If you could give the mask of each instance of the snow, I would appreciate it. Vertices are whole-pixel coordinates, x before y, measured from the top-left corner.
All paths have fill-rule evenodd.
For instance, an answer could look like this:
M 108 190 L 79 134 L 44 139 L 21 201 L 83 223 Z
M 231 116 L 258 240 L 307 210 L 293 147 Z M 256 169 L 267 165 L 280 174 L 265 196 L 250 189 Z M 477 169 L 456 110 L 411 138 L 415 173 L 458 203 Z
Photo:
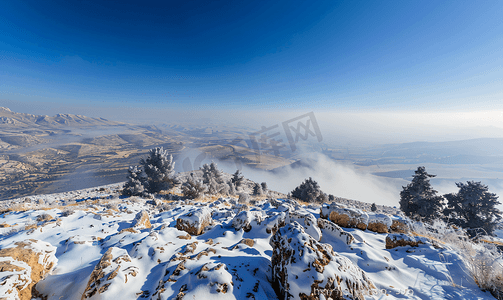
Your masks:
M 386 249 L 386 234 L 351 228 L 343 228 L 330 222 L 320 226 L 320 207 L 301 205 L 292 200 L 278 199 L 258 202 L 246 208 L 235 204 L 235 199 L 228 198 L 212 202 L 181 201 L 169 203 L 164 199 L 159 206 L 153 201 L 136 197 L 117 198 L 117 186 L 110 185 L 103 190 L 95 189 L 31 197 L 30 210 L 6 212 L 0 215 L 0 224 L 10 225 L 0 229 L 0 250 L 27 239 L 46 242 L 56 248 L 56 266 L 52 273 L 36 285 L 37 290 L 48 299 L 81 299 L 99 262 L 110 249 L 112 257 L 109 266 L 103 268 L 104 278 L 99 287 L 110 284 L 105 292 L 93 295 L 90 299 L 175 299 L 181 292 L 185 299 L 278 299 L 272 285 L 273 281 L 271 263 L 273 248 L 270 243 L 272 237 L 283 225 L 298 224 L 297 229 L 325 249 L 332 248 L 337 259 L 343 264 L 352 263 L 351 274 L 358 274 L 360 269 L 375 286 L 375 293 L 366 295 L 364 299 L 493 299 L 489 293 L 481 291 L 468 273 L 461 256 L 447 247 L 439 247 L 428 242 L 414 247 L 408 246 Z M 187 236 L 187 232 L 176 228 L 177 220 L 181 218 L 194 225 L 209 213 L 211 219 L 200 235 Z M 150 217 L 151 227 L 133 227 L 135 217 L 143 211 Z M 367 220 L 377 219 L 386 223 L 399 217 L 365 213 Z M 46 213 L 54 220 L 37 222 L 37 216 Z M 18 201 L 2 202 L 3 207 L 16 205 Z M 243 239 L 253 239 L 253 246 L 241 243 Z M 310 283 L 306 280 L 295 284 L 303 288 Z M 130 261 L 113 261 L 120 256 L 127 257 Z M 339 272 L 337 268 L 327 267 L 326 272 Z M 344 211 L 361 214 L 348 206 Z M 117 275 L 108 279 L 120 265 Z M 325 205 L 323 209 L 336 208 Z M 323 272 L 325 280 L 330 275 Z M 68 215 L 64 211 L 75 211 Z M 0 261 L 9 259 L 0 257 Z

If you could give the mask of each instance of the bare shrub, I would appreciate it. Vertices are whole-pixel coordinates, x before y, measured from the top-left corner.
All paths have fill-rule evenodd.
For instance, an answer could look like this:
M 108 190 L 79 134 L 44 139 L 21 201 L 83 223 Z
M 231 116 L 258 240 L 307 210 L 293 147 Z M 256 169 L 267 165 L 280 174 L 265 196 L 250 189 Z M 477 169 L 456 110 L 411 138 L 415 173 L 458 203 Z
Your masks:
M 36 219 L 37 222 L 48 221 L 53 219 L 53 218 L 50 214 L 44 213 L 42 214 L 37 216 Z

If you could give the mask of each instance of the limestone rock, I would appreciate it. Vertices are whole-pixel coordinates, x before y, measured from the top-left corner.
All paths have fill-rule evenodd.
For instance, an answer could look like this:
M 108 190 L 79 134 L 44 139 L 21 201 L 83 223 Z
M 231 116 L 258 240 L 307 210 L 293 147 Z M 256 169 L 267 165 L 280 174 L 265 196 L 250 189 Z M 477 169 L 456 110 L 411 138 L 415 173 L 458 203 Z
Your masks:
M 133 228 L 138 229 L 142 229 L 151 228 L 151 225 L 148 213 L 144 210 L 143 210 L 139 212 L 138 212 L 135 217 L 133 221 Z
M 318 226 L 321 230 L 323 235 L 327 238 L 334 238 L 343 242 L 347 245 L 349 245 L 354 242 L 354 238 L 352 234 L 345 231 L 341 227 L 334 223 L 328 220 L 323 219 L 319 218 L 317 222 L 318 222 Z
M 260 223 L 264 220 L 262 212 L 256 211 L 242 211 L 234 217 L 232 221 L 232 226 L 237 230 L 243 229 L 246 232 L 250 231 L 252 227 L 252 226 L 262 224 Z
M 367 229 L 374 232 L 381 233 L 389 233 L 389 229 L 392 224 L 392 219 L 388 215 L 375 213 L 368 213 L 369 218 L 368 223 Z
M 296 221 L 278 230 L 271 239 L 270 243 L 273 248 L 272 263 L 272 269 L 273 280 L 278 292 L 278 298 L 283 299 L 329 299 L 364 299 L 364 295 L 375 292 L 375 286 L 363 271 L 347 258 L 335 253 L 330 245 L 318 242 L 305 232 L 304 228 Z
M 322 233 L 319 227 L 318 227 L 316 219 L 313 214 L 309 213 L 301 213 L 293 211 L 289 211 L 286 216 L 285 223 L 287 224 L 291 223 L 295 221 L 302 225 L 304 228 L 306 233 L 312 236 L 316 241 L 320 241 L 321 237 L 322 237 Z
M 6 299 L 16 299 L 27 300 L 32 298 L 32 290 L 36 283 L 41 280 L 53 270 L 57 262 L 55 254 L 57 248 L 43 241 L 30 239 L 22 242 L 16 242 L 14 247 L 2 249 L 0 251 L 0 295 L 6 295 Z
M 180 230 L 186 231 L 188 233 L 192 235 L 199 235 L 203 233 L 205 227 L 210 226 L 211 218 L 211 210 L 205 207 L 203 208 L 195 209 L 191 211 L 184 215 L 180 216 L 177 220 L 176 228 Z
M 139 269 L 135 266 L 133 266 L 131 258 L 126 250 L 115 247 L 110 247 L 105 253 L 95 267 L 90 276 L 86 289 L 82 295 L 81 299 L 117 299 L 117 295 L 121 293 L 122 288 L 127 282 L 137 276 Z
M 390 227 L 391 232 L 400 233 L 406 233 L 410 232 L 409 225 L 409 221 L 405 219 L 399 218 L 393 218 L 392 221 L 392 223 Z
M 401 246 L 411 246 L 415 247 L 428 241 L 428 239 L 421 237 L 413 237 L 413 236 L 401 233 L 393 233 L 388 235 L 386 238 L 386 249 L 390 249 Z
M 368 214 L 358 209 L 341 207 L 332 207 L 332 205 L 329 207 L 331 208 L 328 216 L 329 220 L 342 227 L 351 228 L 357 228 L 361 230 L 367 229 L 369 218 Z M 322 209 L 323 212 L 323 206 Z

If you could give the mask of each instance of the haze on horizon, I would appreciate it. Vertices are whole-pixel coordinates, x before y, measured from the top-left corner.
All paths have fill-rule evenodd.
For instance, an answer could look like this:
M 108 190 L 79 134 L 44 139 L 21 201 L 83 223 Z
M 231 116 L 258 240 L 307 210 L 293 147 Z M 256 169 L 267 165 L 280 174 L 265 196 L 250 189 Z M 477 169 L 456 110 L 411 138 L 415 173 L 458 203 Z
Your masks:
M 0 15 L 0 104 L 15 111 L 38 114 L 75 113 L 137 122 L 178 120 L 193 116 L 209 118 L 232 114 L 236 122 L 267 123 L 272 115 L 314 111 L 322 119 L 334 113 L 345 122 L 343 115 L 350 115 L 349 121 L 357 119 L 363 128 L 403 131 L 402 120 L 410 130 L 433 123 L 440 131 L 448 127 L 478 127 L 481 137 L 485 128 L 503 128 L 502 74 L 503 22 L 503 7 L 499 1 L 469 2 L 440 2 L 436 1 L 406 2 L 398 1 L 353 3 L 342 1 L 214 2 L 129 1 L 113 2 L 92 1 L 72 3 L 66 1 L 44 2 L 28 0 L 4 2 Z M 497 135 L 494 130 L 484 135 Z

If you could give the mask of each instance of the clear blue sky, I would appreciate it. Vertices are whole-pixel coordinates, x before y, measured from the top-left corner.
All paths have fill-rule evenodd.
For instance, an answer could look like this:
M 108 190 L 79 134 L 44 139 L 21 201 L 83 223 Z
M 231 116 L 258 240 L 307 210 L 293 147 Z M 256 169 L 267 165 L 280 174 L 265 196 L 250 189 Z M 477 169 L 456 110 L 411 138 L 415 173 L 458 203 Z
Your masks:
M 36 1 L 6 0 L 0 4 L 0 102 L 42 102 L 118 106 L 180 108 L 203 110 L 211 108 L 269 108 L 290 109 L 311 107 L 320 109 L 437 110 L 482 108 L 503 110 L 503 1 L 207 1 Z

